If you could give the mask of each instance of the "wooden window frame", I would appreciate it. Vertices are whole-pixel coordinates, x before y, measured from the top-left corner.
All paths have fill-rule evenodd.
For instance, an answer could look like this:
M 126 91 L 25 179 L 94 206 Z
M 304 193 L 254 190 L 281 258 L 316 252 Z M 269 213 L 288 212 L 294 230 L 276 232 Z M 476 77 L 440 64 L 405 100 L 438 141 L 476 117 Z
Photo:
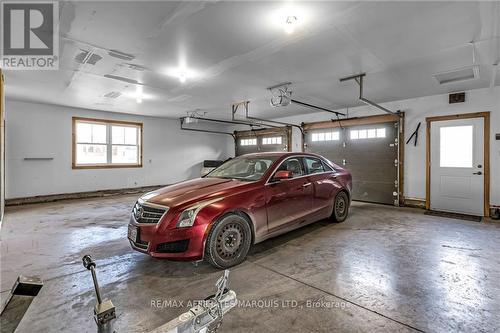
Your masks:
M 143 148 L 144 144 L 143 139 L 143 123 L 117 120 L 103 119 L 92 118 L 78 117 L 72 117 L 72 169 L 98 169 L 121 168 L 143 168 Z M 133 126 L 139 128 L 140 132 L 139 139 L 140 137 L 139 152 L 139 164 L 84 164 L 84 165 L 76 163 L 76 148 L 77 144 L 76 135 L 76 126 L 77 122 L 84 122 L 100 124 L 111 125 L 120 125 Z M 106 145 L 111 145 L 113 144 L 107 141 Z
M 483 141 L 484 157 L 484 194 L 483 192 L 484 200 L 484 217 L 490 217 L 490 112 L 476 112 L 474 113 L 467 113 L 441 116 L 427 117 L 426 121 L 426 190 L 425 209 L 430 210 L 430 194 L 431 167 L 430 162 L 431 156 L 431 130 L 430 132 L 431 123 L 435 121 L 442 121 L 477 118 L 484 118 L 484 137 Z

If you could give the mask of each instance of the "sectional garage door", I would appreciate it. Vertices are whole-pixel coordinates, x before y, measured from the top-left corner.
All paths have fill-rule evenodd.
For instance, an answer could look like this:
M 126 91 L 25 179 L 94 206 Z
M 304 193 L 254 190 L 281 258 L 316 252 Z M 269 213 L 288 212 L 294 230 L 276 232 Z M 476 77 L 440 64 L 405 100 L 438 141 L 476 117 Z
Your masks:
M 277 128 L 248 131 L 239 131 L 235 132 L 236 136 L 236 156 L 252 153 L 260 152 L 289 151 L 291 134 L 291 129 L 287 126 L 282 128 Z
M 306 151 L 320 154 L 337 164 L 344 167 L 352 173 L 353 181 L 352 199 L 356 200 L 379 203 L 399 205 L 400 199 L 401 185 L 399 181 L 402 164 L 398 156 L 402 156 L 399 145 L 401 135 L 399 131 L 400 121 L 397 115 L 378 116 L 331 122 L 314 123 L 305 125 L 305 146 Z

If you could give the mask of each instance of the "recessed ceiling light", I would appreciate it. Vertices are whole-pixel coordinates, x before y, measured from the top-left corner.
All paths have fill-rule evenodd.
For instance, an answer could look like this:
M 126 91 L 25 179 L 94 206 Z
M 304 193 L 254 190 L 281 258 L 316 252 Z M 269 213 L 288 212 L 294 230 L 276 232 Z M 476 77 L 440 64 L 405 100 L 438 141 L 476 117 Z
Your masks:
M 185 83 L 187 78 L 186 79 L 186 74 L 184 72 L 180 72 L 178 77 L 180 82 L 183 83 Z
M 291 16 L 287 16 L 284 27 L 284 29 L 287 34 L 291 34 L 294 32 L 297 25 L 297 17 L 294 15 L 289 15 Z
M 180 83 L 185 83 L 188 79 L 192 79 L 198 77 L 199 75 L 197 72 L 184 66 L 181 66 L 177 67 L 168 69 L 166 73 L 167 75 L 178 79 Z

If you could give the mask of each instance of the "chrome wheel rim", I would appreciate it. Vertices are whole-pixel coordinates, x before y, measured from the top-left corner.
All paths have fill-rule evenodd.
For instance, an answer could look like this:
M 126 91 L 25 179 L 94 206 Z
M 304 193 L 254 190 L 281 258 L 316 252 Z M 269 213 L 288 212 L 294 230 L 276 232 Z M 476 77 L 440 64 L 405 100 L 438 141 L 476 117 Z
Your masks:
M 226 259 L 231 259 L 237 256 L 241 252 L 242 246 L 244 242 L 244 232 L 241 226 L 237 223 L 227 223 L 219 232 L 217 238 L 216 245 L 216 249 L 217 253 L 221 258 Z

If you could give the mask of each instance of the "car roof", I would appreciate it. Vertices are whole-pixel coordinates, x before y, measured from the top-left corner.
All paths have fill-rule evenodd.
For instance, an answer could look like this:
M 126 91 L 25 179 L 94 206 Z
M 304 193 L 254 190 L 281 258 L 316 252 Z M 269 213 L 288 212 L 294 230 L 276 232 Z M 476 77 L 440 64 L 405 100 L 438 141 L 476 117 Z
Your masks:
M 291 156 L 307 156 L 320 157 L 322 156 L 313 153 L 301 152 L 260 152 L 256 153 L 251 153 L 243 155 L 237 156 L 239 157 L 243 157 L 243 156 L 247 157 L 272 156 L 284 157 Z

